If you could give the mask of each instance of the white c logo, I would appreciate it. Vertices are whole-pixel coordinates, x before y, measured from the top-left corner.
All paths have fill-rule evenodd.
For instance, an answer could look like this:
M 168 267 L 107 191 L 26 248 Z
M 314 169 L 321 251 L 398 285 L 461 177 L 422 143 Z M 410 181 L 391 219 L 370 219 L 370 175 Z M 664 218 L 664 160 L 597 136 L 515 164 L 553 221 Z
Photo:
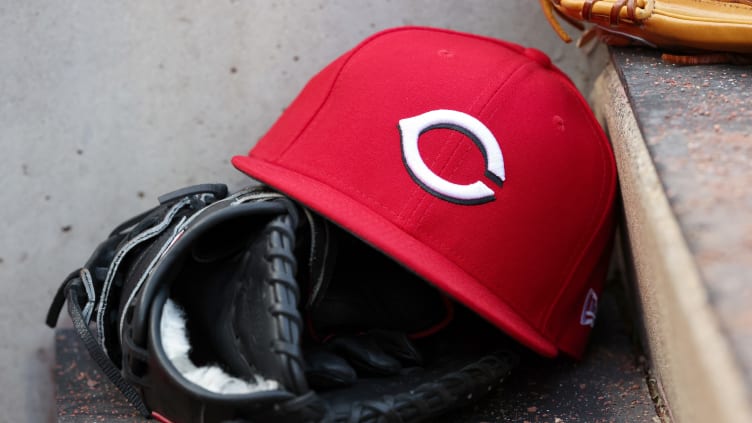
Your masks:
M 426 164 L 421 156 L 418 146 L 418 138 L 424 133 L 433 129 L 450 129 L 460 132 L 470 138 L 480 148 L 486 163 L 486 170 L 485 175 L 500 187 L 505 179 L 505 171 L 503 157 L 500 147 L 495 137 L 487 127 L 477 119 L 467 114 L 452 110 L 434 110 L 417 116 L 400 120 L 398 125 L 400 130 L 403 159 L 408 172 L 418 185 L 433 195 L 450 202 L 461 204 L 481 204 L 495 199 L 494 192 L 484 183 L 479 180 L 471 184 L 463 185 L 453 183 L 442 178 L 432 171 Z

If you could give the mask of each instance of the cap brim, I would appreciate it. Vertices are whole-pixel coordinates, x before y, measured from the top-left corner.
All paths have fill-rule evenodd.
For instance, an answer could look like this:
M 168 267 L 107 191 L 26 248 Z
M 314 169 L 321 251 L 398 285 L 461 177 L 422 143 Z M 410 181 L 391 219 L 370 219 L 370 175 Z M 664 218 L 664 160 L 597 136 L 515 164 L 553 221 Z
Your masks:
M 469 274 L 441 254 L 430 248 L 372 210 L 348 196 L 316 180 L 251 156 L 237 156 L 232 159 L 233 166 L 251 177 L 276 189 L 324 216 L 413 271 L 461 303 L 471 306 L 479 314 L 518 341 L 540 354 L 552 358 L 559 353 L 554 344 L 543 337 L 508 305 Z

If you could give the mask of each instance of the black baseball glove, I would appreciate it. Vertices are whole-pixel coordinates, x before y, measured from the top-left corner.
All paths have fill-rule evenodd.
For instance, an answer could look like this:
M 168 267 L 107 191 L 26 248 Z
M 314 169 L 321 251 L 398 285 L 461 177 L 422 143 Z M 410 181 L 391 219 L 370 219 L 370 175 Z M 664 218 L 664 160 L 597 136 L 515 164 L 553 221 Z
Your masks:
M 60 288 L 47 315 L 47 325 L 54 327 L 65 300 L 75 328 L 93 359 L 133 406 L 146 417 L 175 422 L 263 421 L 402 422 L 426 420 L 476 400 L 498 385 L 516 363 L 516 355 L 502 346 L 509 342 L 501 333 L 386 256 L 280 194 L 259 185 L 228 196 L 226 186 L 209 184 L 186 188 L 160 197 L 160 205 L 119 225 L 96 250 L 84 267 L 70 274 Z

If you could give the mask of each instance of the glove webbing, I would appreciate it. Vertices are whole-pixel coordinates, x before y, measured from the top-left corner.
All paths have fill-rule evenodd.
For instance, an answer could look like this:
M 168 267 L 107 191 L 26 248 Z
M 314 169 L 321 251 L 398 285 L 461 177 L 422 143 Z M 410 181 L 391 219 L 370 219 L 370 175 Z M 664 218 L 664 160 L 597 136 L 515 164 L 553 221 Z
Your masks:
M 265 228 L 265 232 L 269 245 L 265 258 L 272 263 L 273 273 L 268 282 L 274 286 L 274 290 L 278 296 L 278 301 L 267 310 L 276 321 L 277 333 L 277 338 L 273 343 L 273 350 L 284 357 L 283 361 L 286 365 L 289 373 L 293 375 L 290 381 L 292 390 L 296 392 L 303 392 L 308 390 L 303 373 L 302 353 L 298 342 L 301 335 L 302 322 L 297 309 L 300 294 L 298 285 L 295 278 L 297 271 L 297 262 L 292 252 L 294 248 L 295 238 L 294 229 L 297 225 L 297 216 L 293 214 L 278 217 Z
M 502 351 L 484 357 L 478 361 L 468 365 L 458 371 L 445 375 L 435 382 L 425 383 L 413 390 L 396 395 L 386 395 L 378 399 L 358 402 L 351 405 L 348 411 L 334 410 L 322 418 L 321 423 L 400 423 L 414 420 L 419 417 L 424 418 L 435 416 L 438 410 L 448 411 L 442 407 L 450 402 L 458 406 L 470 401 L 474 395 L 484 394 L 503 381 L 510 371 L 518 363 L 518 357 L 509 351 Z

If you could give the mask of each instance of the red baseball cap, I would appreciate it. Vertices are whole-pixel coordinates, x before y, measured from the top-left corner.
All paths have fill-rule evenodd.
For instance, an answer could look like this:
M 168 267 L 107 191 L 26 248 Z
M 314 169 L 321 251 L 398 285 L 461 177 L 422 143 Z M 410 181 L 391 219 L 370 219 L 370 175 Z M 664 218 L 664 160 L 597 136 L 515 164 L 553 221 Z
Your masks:
M 246 156 L 235 156 L 231 162 L 240 170 L 303 203 L 403 264 L 525 345 L 543 355 L 581 355 L 592 326 L 607 267 L 614 230 L 615 164 L 609 142 L 588 106 L 570 80 L 542 52 L 495 39 L 435 28 L 403 27 L 376 33 L 319 72 Z

